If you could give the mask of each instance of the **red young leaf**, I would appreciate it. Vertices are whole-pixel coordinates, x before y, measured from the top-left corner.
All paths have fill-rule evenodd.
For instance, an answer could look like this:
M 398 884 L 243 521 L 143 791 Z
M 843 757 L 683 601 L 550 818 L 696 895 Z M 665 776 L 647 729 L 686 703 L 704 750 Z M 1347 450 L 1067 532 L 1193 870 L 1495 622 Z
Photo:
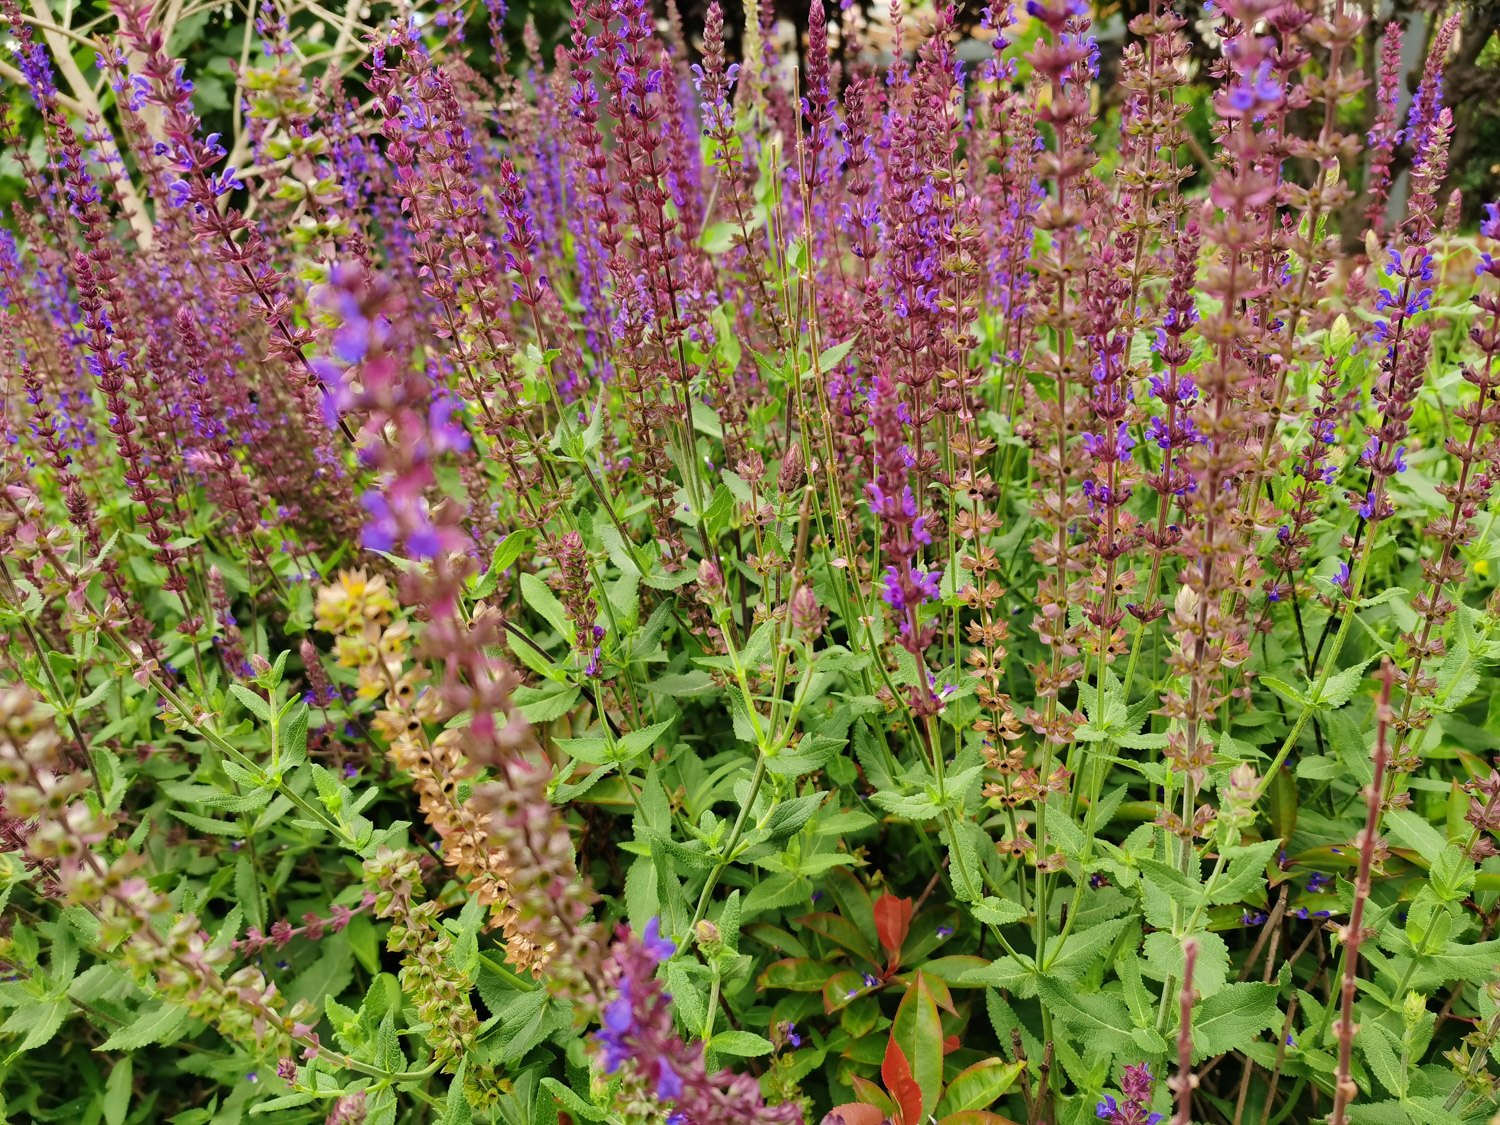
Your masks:
M 899 1125 L 922 1125 L 922 1090 L 913 1076 L 907 1058 L 893 1036 L 889 1041 L 882 1068 L 882 1077 L 887 1090 L 898 1109 Z
M 943 1086 L 944 1035 L 939 1012 L 925 974 L 918 970 L 898 1007 L 891 1029 L 891 1039 L 900 1047 L 915 1084 L 922 1093 L 922 1114 L 917 1120 L 923 1123 L 939 1102 Z
M 950 1035 L 944 1040 L 943 1049 L 945 1055 L 958 1049 L 960 1045 L 960 1041 L 957 1035 Z
M 910 899 L 900 899 L 885 893 L 875 904 L 873 909 L 879 940 L 889 956 L 889 965 L 892 970 L 899 966 L 901 948 L 910 928 L 914 902 Z

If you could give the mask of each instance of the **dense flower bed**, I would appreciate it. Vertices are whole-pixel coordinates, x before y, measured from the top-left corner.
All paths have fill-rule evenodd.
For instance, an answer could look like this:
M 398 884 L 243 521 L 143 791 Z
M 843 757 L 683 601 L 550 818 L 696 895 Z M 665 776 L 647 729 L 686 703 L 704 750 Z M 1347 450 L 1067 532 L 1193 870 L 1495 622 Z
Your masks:
M 1100 98 L 1099 49 L 1084 0 L 1038 0 L 985 15 L 990 58 L 960 63 L 953 9 L 891 15 L 893 58 L 837 45 L 818 1 L 795 68 L 753 18 L 731 63 L 719 4 L 696 29 L 637 0 L 582 0 L 556 59 L 506 57 L 503 10 L 349 14 L 332 54 L 267 3 L 238 76 L 235 136 L 210 135 L 155 8 L 118 0 L 83 84 L 56 26 L 2 0 L 19 87 L 0 129 L 28 189 L 0 243 L 0 588 L 4 1102 L 17 1120 L 426 1122 L 909 1125 L 1484 1122 L 1496 1112 L 1500 794 L 1493 486 L 1500 467 L 1500 207 L 1472 232 L 1444 184 L 1451 122 L 1442 75 L 1461 17 L 1440 21 L 1408 91 L 1397 24 L 1375 37 L 1343 1 L 1218 0 L 1190 14 L 1221 54 L 1206 68 L 1188 51 L 1185 14 L 1157 5 L 1133 20 L 1112 98 Z

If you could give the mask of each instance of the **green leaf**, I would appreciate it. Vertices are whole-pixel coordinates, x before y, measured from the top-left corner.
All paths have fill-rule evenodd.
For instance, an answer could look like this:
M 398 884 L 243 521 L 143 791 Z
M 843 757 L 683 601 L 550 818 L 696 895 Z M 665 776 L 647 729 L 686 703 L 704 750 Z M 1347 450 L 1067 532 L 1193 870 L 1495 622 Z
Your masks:
M 754 1057 L 771 1053 L 774 1047 L 770 1040 L 752 1032 L 731 1030 L 715 1034 L 709 1042 L 709 1046 L 717 1052 L 744 1057 Z
M 366 914 L 357 914 L 352 917 L 345 932 L 352 953 L 360 965 L 373 976 L 379 973 L 379 946 L 374 925 Z
M 999 1058 L 989 1058 L 973 1065 L 960 1072 L 949 1084 L 935 1111 L 935 1116 L 941 1119 L 952 1113 L 984 1109 L 1009 1090 L 1026 1065 L 1021 1062 L 1008 1062 Z
M 855 755 L 869 782 L 880 790 L 894 789 L 897 784 L 876 735 L 870 729 L 866 722 L 860 721 L 855 728 L 854 741 Z
M 14 1012 L 0 1028 L 0 1034 L 23 1034 L 22 1040 L 13 1050 L 18 1053 L 34 1049 L 48 1043 L 57 1033 L 69 1011 L 70 1006 L 65 997 L 26 1005 Z
M 1318 697 L 1316 704 L 1317 708 L 1331 710 L 1342 706 L 1351 699 L 1364 677 L 1364 671 L 1367 661 L 1341 671 L 1329 677 Z
M 799 992 L 819 992 L 835 970 L 833 965 L 807 958 L 788 958 L 771 964 L 762 972 L 757 981 L 757 986 L 762 989 L 779 988 Z
M 1199 931 L 1191 936 L 1199 943 L 1199 949 L 1194 978 L 1194 990 L 1200 1000 L 1211 997 L 1223 988 L 1228 975 L 1229 957 L 1226 942 L 1218 934 L 1208 931 Z M 1184 940 L 1164 930 L 1148 934 L 1143 944 L 1146 956 L 1145 974 L 1155 979 L 1181 981 L 1185 969 Z
M 395 1071 L 404 1070 L 407 1064 L 407 1060 L 400 1046 L 400 1042 L 395 1023 L 396 1010 L 391 1008 L 384 1013 L 377 1033 L 376 1048 L 376 1058 L 377 1064 L 388 1070 Z
M 1212 889 L 1210 900 L 1215 905 L 1236 904 L 1265 886 L 1266 868 L 1282 844 L 1278 838 L 1250 845 L 1229 847 L 1224 850 L 1228 865 L 1226 873 L 1220 877 Z
M 307 759 L 306 748 L 310 710 L 305 704 L 298 703 L 287 720 L 281 734 L 281 752 L 280 765 L 283 770 L 289 770 L 304 763 Z
M 1399 1098 L 1403 1098 L 1407 1095 L 1408 1078 L 1398 1060 L 1399 1040 L 1379 1024 L 1360 1024 L 1354 1042 L 1359 1046 L 1370 1069 L 1388 1091 Z
M 105 1087 L 103 1113 L 106 1125 L 123 1125 L 129 1107 L 132 1091 L 132 1056 L 126 1055 L 113 1065 Z
M 531 537 L 531 532 L 526 529 L 519 529 L 504 536 L 496 546 L 490 565 L 502 571 L 509 569 L 519 558 L 526 548 Z
M 1115 994 L 1080 992 L 1045 974 L 1037 978 L 1038 993 L 1043 1003 L 1051 1008 L 1054 1014 L 1078 1035 L 1095 1037 L 1099 1046 L 1111 1051 L 1129 1050 L 1132 1044 L 1131 1033 L 1133 1025 L 1126 1003 Z
M 1268 688 L 1277 695 L 1288 702 L 1298 706 L 1308 706 L 1307 697 L 1298 689 L 1276 677 L 1264 674 L 1256 677 L 1256 682 Z
M 622 573 L 639 576 L 641 572 L 632 556 L 629 548 L 619 530 L 614 525 L 606 525 L 599 530 L 600 538 L 611 561 Z
M 530 722 L 537 723 L 552 721 L 570 712 L 576 704 L 579 697 L 579 688 L 556 685 L 549 685 L 548 689 L 531 689 L 523 686 L 516 688 L 512 694 L 512 699 L 519 707 L 523 716 Z
M 834 900 L 843 916 L 856 924 L 872 948 L 879 945 L 878 932 L 874 917 L 873 900 L 868 891 L 853 874 L 845 870 L 835 870 L 827 875 L 822 884 Z
M 828 912 L 818 912 L 796 920 L 799 925 L 833 942 L 879 969 L 885 968 L 883 962 L 865 940 L 858 927 L 840 915 Z
M 552 1077 L 542 1077 L 541 1085 L 569 1112 L 592 1122 L 604 1122 L 607 1118 L 605 1111 L 586 1101 L 564 1084 Z
M 700 432 L 716 440 L 722 440 L 723 436 L 722 424 L 715 410 L 709 405 L 699 400 L 694 400 L 692 404 L 692 413 L 695 429 Z
M 985 985 L 1008 990 L 1023 999 L 1035 995 L 1036 973 L 1030 958 L 1025 955 L 1017 957 L 1006 955 L 998 958 L 985 968 L 972 970 L 964 977 L 963 984 L 970 987 Z
M 971 909 L 975 917 L 982 922 L 1000 926 L 1012 924 L 1027 916 L 1026 910 L 1016 901 L 987 895 L 982 901 L 973 905 Z
M 892 792 L 883 791 L 874 793 L 870 798 L 871 802 L 891 814 L 907 821 L 918 822 L 934 819 L 941 814 L 942 810 L 931 795 L 925 794 L 909 796 Z
M 1280 1018 L 1277 1002 L 1277 986 L 1258 982 L 1233 983 L 1194 1007 L 1192 1016 L 1191 1031 L 1195 1049 L 1195 1058 L 1202 1058 L 1242 1048 L 1262 1032 L 1276 1025 Z
M 710 694 L 719 690 L 708 672 L 700 670 L 692 670 L 684 673 L 663 675 L 647 683 L 646 690 L 652 694 L 665 695 L 682 698 Z
M 471 593 L 474 598 L 479 599 L 489 597 L 497 587 L 500 576 L 513 566 L 527 547 L 531 532 L 527 529 L 519 529 L 502 537 L 495 546 L 489 566 L 484 575 L 479 579 Z
M 1055 947 L 1047 964 L 1043 966 L 1044 971 L 1061 981 L 1075 981 L 1091 968 L 1097 958 L 1109 948 L 1130 921 L 1127 916 L 1104 921 L 1074 932 L 1064 944 Z
M 556 785 L 553 795 L 554 802 L 560 804 L 582 798 L 586 794 L 600 782 L 611 776 L 616 768 L 615 763 L 610 763 L 588 773 L 576 783 L 560 782 Z
M 316 1007 L 322 998 L 340 995 L 353 979 L 353 954 L 349 943 L 341 934 L 327 936 L 321 944 L 323 953 L 297 977 L 285 991 L 289 1002 L 305 999 Z
M 534 574 L 526 573 L 521 576 L 521 591 L 526 604 L 546 620 L 571 648 L 574 641 L 573 626 L 561 604 L 543 580 Z
M 174 809 L 168 809 L 169 814 L 201 832 L 223 837 L 239 838 L 243 836 L 242 826 L 236 822 L 218 820 Z
M 818 792 L 783 802 L 773 809 L 763 828 L 770 840 L 779 840 L 787 838 L 800 829 L 809 821 L 827 796 L 827 792 Z
M 1425 860 L 1435 860 L 1442 856 L 1448 846 L 1447 838 L 1422 817 L 1408 809 L 1391 809 L 1385 815 L 1394 844 L 1414 851 Z
M 272 714 L 268 703 L 263 697 L 240 684 L 231 684 L 229 689 L 236 699 L 263 722 L 272 723 Z
M 557 746 L 574 760 L 593 765 L 604 765 L 612 761 L 608 741 L 602 737 L 585 737 L 583 738 L 558 738 L 554 740 Z
M 687 565 L 675 571 L 667 571 L 663 569 L 655 569 L 648 575 L 644 576 L 644 580 L 648 586 L 661 590 L 674 590 L 697 579 L 697 570 Z
M 242 910 L 249 924 L 258 928 L 265 928 L 267 922 L 263 915 L 264 905 L 255 868 L 251 865 L 248 855 L 241 854 L 236 861 L 234 878 L 235 894 L 238 900 L 235 908 Z
M 1476 872 L 1474 863 L 1466 858 L 1462 850 L 1457 845 L 1449 844 L 1433 860 L 1429 873 L 1429 884 L 1440 900 L 1449 902 L 1458 901 L 1468 894 L 1474 885 Z
M 1137 861 L 1146 880 L 1155 888 L 1164 892 L 1187 909 L 1195 909 L 1203 903 L 1203 889 L 1201 885 L 1175 867 L 1150 857 L 1140 857 Z
M 861 810 L 833 811 L 834 807 L 830 805 L 825 815 L 820 816 L 813 834 L 817 836 L 833 835 L 843 837 L 855 834 L 877 823 L 876 818 Z
M 472 1108 L 465 1090 L 465 1074 L 469 1059 L 464 1058 L 460 1062 L 449 1084 L 446 1101 L 446 1110 L 443 1120 L 443 1125 L 469 1125 L 472 1121 Z
M 187 1014 L 185 1010 L 165 1001 L 160 1001 L 137 1012 L 134 1021 L 116 1030 L 98 1050 L 105 1051 L 129 1051 L 172 1039 L 187 1022 Z
M 846 739 L 817 736 L 805 736 L 794 750 L 781 752 L 767 759 L 767 769 L 777 776 L 795 778 L 822 768 L 846 743 Z
M 852 338 L 826 348 L 819 355 L 816 364 L 817 371 L 824 374 L 834 371 L 843 361 L 856 342 L 856 338 Z M 804 373 L 811 375 L 813 371 Z
M 634 757 L 652 749 L 661 735 L 671 727 L 673 721 L 669 719 L 638 730 L 627 733 L 621 739 L 620 744 L 627 756 Z
M 1479 682 L 1481 661 L 1476 649 L 1483 647 L 1475 625 L 1476 611 L 1460 601 L 1456 607 L 1457 626 L 1454 640 L 1443 662 L 1436 670 L 1438 690 L 1433 704 L 1441 711 L 1450 712 L 1466 701 Z
M 250 1115 L 259 1115 L 283 1109 L 299 1107 L 307 1104 L 313 1100 L 314 1094 L 304 1092 L 289 1094 L 258 1103 L 249 1109 Z M 181 1115 L 173 1121 L 179 1121 L 184 1119 L 186 1115 Z
M 953 987 L 982 987 L 981 982 L 970 980 L 970 974 L 988 968 L 990 963 L 987 958 L 966 954 L 954 954 L 926 961 L 919 966 L 922 973 Z
M 1132 951 L 1119 960 L 1119 973 L 1125 997 L 1130 1013 L 1138 1028 L 1148 1026 L 1155 1019 L 1154 1000 L 1143 981 L 1139 957 Z
M 699 240 L 700 247 L 711 256 L 725 253 L 734 245 L 738 230 L 735 225 L 727 222 L 719 222 L 708 225 Z

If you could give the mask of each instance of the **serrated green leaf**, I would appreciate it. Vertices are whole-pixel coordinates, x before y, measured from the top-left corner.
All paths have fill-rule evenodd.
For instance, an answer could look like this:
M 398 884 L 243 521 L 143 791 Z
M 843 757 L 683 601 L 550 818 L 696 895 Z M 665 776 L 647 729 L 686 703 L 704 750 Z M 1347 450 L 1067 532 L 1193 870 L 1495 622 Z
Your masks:
M 69 1012 L 71 1007 L 66 999 L 60 998 L 25 1005 L 17 1009 L 0 1027 L 0 1033 L 22 1036 L 21 1040 L 12 1050 L 17 1053 L 28 1051 L 45 1045 L 55 1036 Z
M 1195 1058 L 1202 1058 L 1242 1048 L 1262 1032 L 1280 1023 L 1280 1015 L 1277 1005 L 1277 989 L 1275 985 L 1251 981 L 1229 985 L 1195 1006 L 1192 1013 L 1191 1028 Z
M 269 704 L 261 695 L 239 684 L 231 684 L 229 690 L 237 700 L 263 722 L 269 723 L 273 720 Z
M 751 1032 L 731 1030 L 717 1033 L 709 1042 L 712 1049 L 718 1052 L 743 1057 L 755 1057 L 771 1053 L 774 1047 L 770 1040 Z
M 1114 994 L 1080 992 L 1048 976 L 1040 975 L 1038 979 L 1038 993 L 1043 1003 L 1051 1007 L 1053 1014 L 1078 1035 L 1090 1037 L 1091 1043 L 1100 1048 L 1111 1051 L 1131 1050 L 1133 1022 L 1125 1002 Z
M 542 1077 L 541 1085 L 570 1113 L 592 1122 L 602 1122 L 607 1120 L 607 1115 L 604 1110 L 586 1101 L 572 1090 L 553 1077 Z
M 187 1022 L 186 1010 L 164 1001 L 159 1001 L 140 1009 L 132 1022 L 116 1030 L 99 1049 L 125 1051 L 136 1050 L 151 1044 L 170 1040 Z
M 573 626 L 562 605 L 543 580 L 534 574 L 526 573 L 521 576 L 520 584 L 523 597 L 527 605 L 541 616 L 570 647 L 574 642 Z

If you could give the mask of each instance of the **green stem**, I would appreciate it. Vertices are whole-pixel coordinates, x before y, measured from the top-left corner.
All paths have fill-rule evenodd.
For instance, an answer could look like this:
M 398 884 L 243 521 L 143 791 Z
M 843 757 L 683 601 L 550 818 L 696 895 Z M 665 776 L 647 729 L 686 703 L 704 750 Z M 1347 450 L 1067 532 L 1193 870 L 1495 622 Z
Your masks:
M 1307 722 L 1315 711 L 1315 705 L 1336 665 L 1339 654 L 1351 628 L 1368 567 L 1374 535 L 1373 527 L 1362 546 L 1356 574 L 1351 586 L 1351 595 L 1338 631 L 1316 682 L 1311 689 L 1309 701 L 1304 704 L 1292 728 L 1260 782 L 1255 793 L 1256 803 L 1263 796 L 1268 786 L 1289 756 Z
M 763 753 L 758 753 L 749 793 L 738 814 L 722 853 L 721 860 L 710 873 L 702 891 L 693 917 L 683 941 L 684 946 L 690 941 L 698 923 L 705 916 L 710 898 L 719 879 L 732 861 L 751 809 L 757 798 L 765 776 L 767 756 Z
M 518 975 L 484 953 L 479 953 L 479 960 L 484 966 L 514 988 L 520 991 L 535 991 L 538 985 Z

